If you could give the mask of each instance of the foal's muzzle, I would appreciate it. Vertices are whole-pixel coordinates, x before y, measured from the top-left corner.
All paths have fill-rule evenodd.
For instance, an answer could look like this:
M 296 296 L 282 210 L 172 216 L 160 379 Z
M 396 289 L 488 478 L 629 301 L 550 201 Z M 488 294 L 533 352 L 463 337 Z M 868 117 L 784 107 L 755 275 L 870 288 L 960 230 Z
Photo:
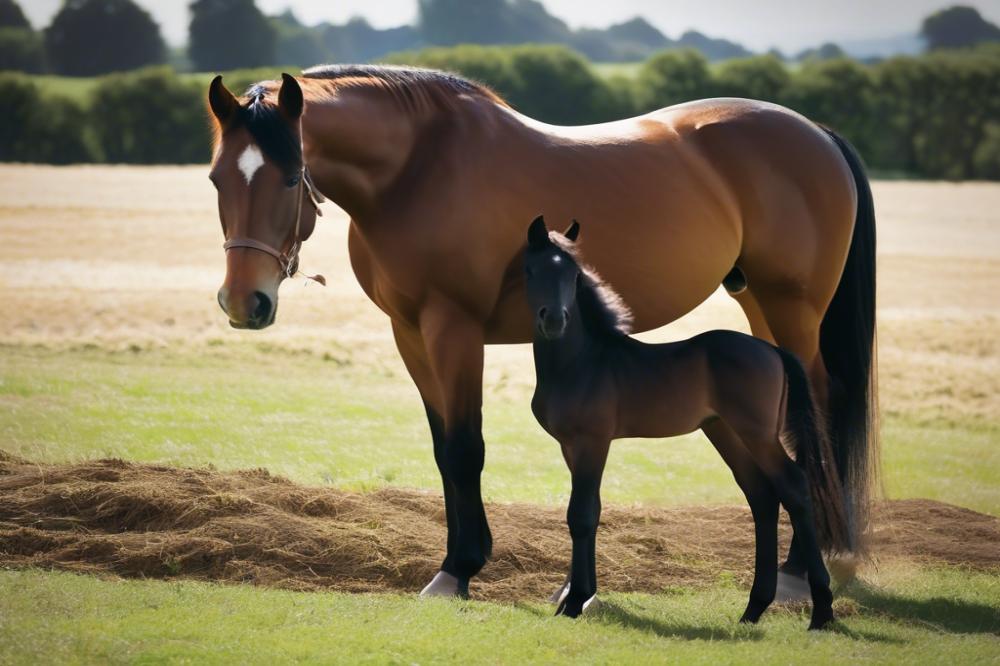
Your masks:
M 564 335 L 567 326 L 569 314 L 566 308 L 551 308 L 543 307 L 538 311 L 537 322 L 537 326 L 539 331 L 545 339 L 552 340 L 560 338 Z

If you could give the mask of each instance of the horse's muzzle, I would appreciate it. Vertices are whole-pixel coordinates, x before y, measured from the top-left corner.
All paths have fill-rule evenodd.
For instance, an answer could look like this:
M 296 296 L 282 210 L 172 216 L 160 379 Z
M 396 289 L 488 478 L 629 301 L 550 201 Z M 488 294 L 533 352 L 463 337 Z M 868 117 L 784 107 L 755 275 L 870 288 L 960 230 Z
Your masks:
M 276 303 L 271 297 L 260 291 L 254 291 L 242 298 L 236 297 L 224 288 L 218 291 L 218 301 L 221 308 L 228 315 L 231 328 L 242 329 L 259 330 L 267 327 L 274 323 L 276 312 Z

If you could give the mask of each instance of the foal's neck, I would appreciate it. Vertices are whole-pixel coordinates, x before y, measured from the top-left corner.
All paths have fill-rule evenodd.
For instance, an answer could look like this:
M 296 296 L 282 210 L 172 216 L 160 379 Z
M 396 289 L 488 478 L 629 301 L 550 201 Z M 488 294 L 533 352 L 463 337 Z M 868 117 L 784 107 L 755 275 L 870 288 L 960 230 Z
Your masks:
M 583 369 L 592 368 L 598 356 L 608 348 L 614 341 L 604 339 L 590 330 L 582 314 L 578 303 L 574 303 L 570 313 L 566 331 L 561 338 L 554 340 L 545 339 L 536 329 L 533 344 L 537 381 L 540 386 L 553 380 L 572 381 Z

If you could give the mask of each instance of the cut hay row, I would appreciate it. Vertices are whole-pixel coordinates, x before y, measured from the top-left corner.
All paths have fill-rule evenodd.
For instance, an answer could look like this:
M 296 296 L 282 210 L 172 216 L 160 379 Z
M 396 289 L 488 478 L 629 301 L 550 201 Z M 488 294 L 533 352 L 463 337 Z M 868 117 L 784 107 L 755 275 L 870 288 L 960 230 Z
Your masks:
M 336 590 L 356 592 L 417 592 L 438 568 L 445 531 L 441 499 L 434 494 L 393 488 L 365 494 L 297 485 L 262 470 L 223 472 L 104 460 L 64 465 L 35 464 L 0 452 L 0 566 L 31 566 L 119 576 L 169 579 L 180 578 L 254 584 L 300 590 Z M 752 570 L 752 519 L 744 507 L 635 508 L 611 506 L 603 511 L 597 562 L 604 590 L 649 592 L 714 582 L 727 573 L 746 584 Z M 516 504 L 487 505 L 495 537 L 494 558 L 473 584 L 472 597 L 503 601 L 543 599 L 562 582 L 570 551 L 563 508 Z M 900 558 L 986 570 L 1000 569 L 1000 519 L 938 502 L 910 500 L 883 503 L 877 511 L 873 550 L 882 561 Z M 789 537 L 786 524 L 781 539 Z

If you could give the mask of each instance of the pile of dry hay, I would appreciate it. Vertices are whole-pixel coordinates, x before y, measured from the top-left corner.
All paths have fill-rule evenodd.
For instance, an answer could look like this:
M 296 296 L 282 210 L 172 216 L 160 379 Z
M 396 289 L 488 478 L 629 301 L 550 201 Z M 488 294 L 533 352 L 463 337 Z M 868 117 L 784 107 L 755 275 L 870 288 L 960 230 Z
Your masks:
M 105 460 L 68 465 L 36 465 L 0 451 L 0 565 L 46 567 L 132 577 L 181 578 L 260 584 L 301 590 L 390 591 L 416 592 L 437 571 L 445 541 L 443 502 L 438 494 L 396 489 L 360 494 L 328 488 L 303 487 L 259 469 L 224 473 L 208 469 L 188 469 Z M 727 571 L 746 583 L 752 572 L 753 539 L 750 513 L 743 507 L 630 508 L 610 506 L 603 511 L 598 552 L 598 570 L 604 590 L 657 592 L 672 587 L 710 583 Z M 475 598 L 506 600 L 544 598 L 562 582 L 570 553 L 563 508 L 516 504 L 487 505 L 495 542 L 493 558 L 472 586 Z M 939 502 L 913 500 L 884 503 L 876 514 L 875 551 L 881 559 L 901 557 L 988 569 L 1000 568 L 1000 520 Z M 788 529 L 783 526 L 782 543 L 787 545 Z

